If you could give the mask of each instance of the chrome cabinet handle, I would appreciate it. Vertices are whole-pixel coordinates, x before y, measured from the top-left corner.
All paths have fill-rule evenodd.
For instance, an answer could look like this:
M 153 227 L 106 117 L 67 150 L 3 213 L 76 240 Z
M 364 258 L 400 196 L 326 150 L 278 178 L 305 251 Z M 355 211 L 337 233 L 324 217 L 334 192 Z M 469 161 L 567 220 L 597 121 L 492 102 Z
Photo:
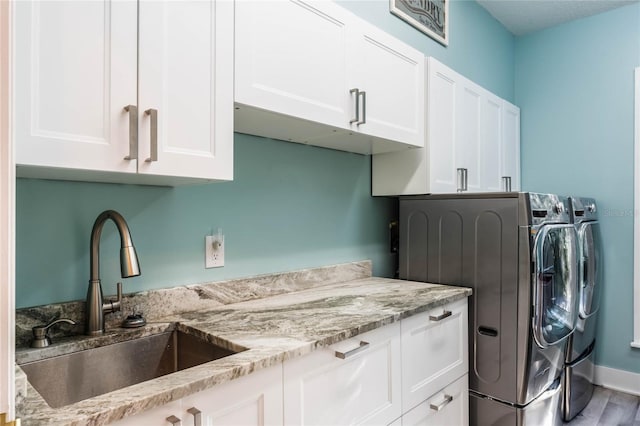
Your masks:
M 201 426 L 202 422 L 201 418 L 202 416 L 201 411 L 194 407 L 187 409 L 188 413 L 193 415 L 194 417 L 194 426 Z
M 439 404 L 430 404 L 430 409 L 434 410 L 435 411 L 439 411 L 441 410 L 448 404 L 453 400 L 453 396 L 444 394 L 444 400 Z
M 173 415 L 170 416 L 165 419 L 173 426 L 181 426 L 181 419 Z
M 355 88 L 354 88 L 350 90 L 350 94 L 354 94 L 355 92 L 355 118 L 354 118 L 350 120 L 350 124 L 355 123 L 359 124 L 360 119 L 359 116 L 359 112 L 360 110 L 359 105 L 360 93 L 359 89 Z
M 504 192 L 511 192 L 511 177 L 509 176 L 503 176 L 502 179 L 502 188 Z
M 467 191 L 468 174 L 468 170 L 465 168 L 457 168 L 457 192 L 462 192 Z
M 362 120 L 357 122 L 357 125 L 364 124 L 366 123 L 366 92 L 364 91 L 362 91 L 358 94 L 362 96 Z
M 145 162 L 152 162 L 157 161 L 157 148 L 158 142 L 157 133 L 158 129 L 157 114 L 158 113 L 157 109 L 149 109 L 145 111 L 145 115 L 150 115 L 150 157 L 146 159 L 145 158 Z
M 343 352 L 335 351 L 335 355 L 336 357 L 341 359 L 345 359 L 354 355 L 364 350 L 370 345 L 369 343 L 361 340 L 358 347 L 353 349 L 346 352 Z
M 129 154 L 123 158 L 126 160 L 133 160 L 137 159 L 138 143 L 138 119 L 137 106 L 133 105 L 128 105 L 124 107 L 124 111 L 129 113 Z
M 445 310 L 441 315 L 435 316 L 430 315 L 429 318 L 429 320 L 434 321 L 440 321 L 452 315 L 452 311 L 447 311 Z

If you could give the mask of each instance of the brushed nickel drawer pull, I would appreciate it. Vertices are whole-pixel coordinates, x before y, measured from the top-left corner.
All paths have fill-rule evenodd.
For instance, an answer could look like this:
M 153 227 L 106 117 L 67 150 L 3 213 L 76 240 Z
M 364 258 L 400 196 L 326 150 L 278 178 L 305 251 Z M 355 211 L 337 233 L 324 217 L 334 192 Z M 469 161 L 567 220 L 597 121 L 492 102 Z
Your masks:
M 362 120 L 357 122 L 356 124 L 358 125 L 365 124 L 366 122 L 366 92 L 364 91 L 360 91 L 359 94 L 360 95 L 362 96 Z
M 354 88 L 350 90 L 350 94 L 356 93 L 355 94 L 355 118 L 354 118 L 350 120 L 350 124 L 355 123 L 359 124 L 360 120 L 359 111 L 360 109 L 359 104 L 360 96 L 360 92 L 358 88 Z
M 453 396 L 444 394 L 444 401 L 439 404 L 430 404 L 430 409 L 431 409 L 435 411 L 439 411 L 441 410 L 453 400 Z
M 181 419 L 173 415 L 170 416 L 166 418 L 167 423 L 168 422 L 173 426 L 181 426 Z
M 434 321 L 440 321 L 452 315 L 452 311 L 447 311 L 445 310 L 441 315 L 435 316 L 431 315 L 429 316 L 429 320 Z
M 468 169 L 464 168 L 457 168 L 457 192 L 463 192 L 467 191 L 468 187 Z
M 157 109 L 149 109 L 145 111 L 145 115 L 150 116 L 150 157 L 144 160 L 147 162 L 152 162 L 157 161 L 158 157 L 157 158 L 158 136 L 157 137 L 158 130 L 158 126 L 157 117 L 158 113 Z
M 124 111 L 129 113 L 129 154 L 123 158 L 126 160 L 133 160 L 137 159 L 138 143 L 138 119 L 137 106 L 133 105 L 128 105 L 124 107 Z
M 502 179 L 502 190 L 505 192 L 511 192 L 512 190 L 512 180 L 510 176 L 503 176 Z
M 344 352 L 335 351 L 335 356 L 341 359 L 345 359 L 354 355 L 366 349 L 369 345 L 369 343 L 361 340 L 358 347 L 348 351 Z
M 201 411 L 194 407 L 187 409 L 188 413 L 193 415 L 194 417 L 194 426 L 201 426 L 202 424 L 202 416 Z

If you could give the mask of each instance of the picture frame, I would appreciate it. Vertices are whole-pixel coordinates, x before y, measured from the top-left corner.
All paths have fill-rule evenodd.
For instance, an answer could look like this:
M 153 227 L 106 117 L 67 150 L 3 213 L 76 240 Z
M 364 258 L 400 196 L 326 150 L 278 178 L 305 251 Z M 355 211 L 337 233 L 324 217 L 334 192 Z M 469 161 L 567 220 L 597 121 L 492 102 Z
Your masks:
M 390 4 L 390 12 L 443 45 L 448 47 L 448 37 L 449 29 L 448 14 L 449 0 L 389 0 Z

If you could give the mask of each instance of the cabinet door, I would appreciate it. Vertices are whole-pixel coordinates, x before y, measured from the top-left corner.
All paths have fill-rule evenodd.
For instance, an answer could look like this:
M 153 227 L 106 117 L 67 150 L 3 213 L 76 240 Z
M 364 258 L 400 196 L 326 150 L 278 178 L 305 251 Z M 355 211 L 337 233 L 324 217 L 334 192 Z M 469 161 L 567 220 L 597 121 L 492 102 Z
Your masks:
M 387 424 L 398 418 L 401 413 L 400 390 L 400 331 L 398 322 L 309 354 L 309 355 L 284 362 L 284 425 L 334 425 Z M 344 359 L 337 358 L 336 350 L 344 355 Z M 369 343 L 366 347 L 360 346 Z
M 427 125 L 428 133 L 429 179 L 428 192 L 435 193 L 455 193 L 457 189 L 457 178 L 456 169 L 457 165 L 455 139 L 457 74 L 432 58 L 429 58 L 428 71 L 428 95 L 427 112 L 428 116 Z
M 406 412 L 420 403 L 430 396 L 450 383 L 468 372 L 468 358 L 467 301 L 466 299 L 405 319 L 401 321 L 402 338 L 402 411 Z
M 483 148 L 482 143 L 482 105 L 483 89 L 464 77 L 458 75 L 458 82 L 455 100 L 455 123 L 454 127 L 456 159 L 456 170 L 463 167 L 467 172 L 467 192 L 479 192 L 482 187 L 481 177 Z
M 238 0 L 236 4 L 236 76 L 235 99 L 237 103 L 332 126 L 348 128 L 349 91 L 346 78 L 348 33 L 346 19 L 350 15 L 339 7 L 328 2 L 291 1 L 260 1 Z
M 465 375 L 438 392 L 416 407 L 403 415 L 402 420 L 402 426 L 460 426 L 469 424 L 468 405 L 468 375 Z
M 482 97 L 481 146 L 482 148 L 479 154 L 481 161 L 480 191 L 498 192 L 502 190 L 502 173 L 503 169 L 501 164 L 502 138 L 503 134 L 502 123 L 503 113 L 502 109 L 503 101 L 498 97 L 485 90 Z
M 15 3 L 15 112 L 16 163 L 20 165 L 121 172 L 136 172 L 136 162 L 124 159 L 129 153 L 129 115 L 123 107 L 136 104 L 137 20 L 137 3 L 130 1 L 20 1 Z
M 142 1 L 139 5 L 139 149 L 138 173 L 222 180 L 231 180 L 233 175 L 233 2 L 229 0 L 209 1 Z M 157 136 L 157 161 L 152 159 L 152 139 Z M 157 123 L 153 123 L 152 116 L 145 111 L 157 110 Z
M 203 426 L 223 425 L 228 426 L 250 426 L 283 425 L 282 364 L 254 372 L 248 375 L 201 392 L 182 398 L 182 419 L 184 425 L 196 424 L 194 414 L 199 411 Z
M 363 21 L 357 21 L 351 30 L 352 37 L 348 58 L 349 64 L 349 89 L 356 88 L 364 93 L 360 98 L 360 121 L 351 123 L 351 129 L 370 135 L 385 139 L 401 142 L 417 147 L 425 147 L 425 87 L 424 54 L 371 25 Z
M 503 100 L 503 130 L 502 141 L 501 158 L 502 176 L 511 176 L 511 181 L 512 191 L 519 191 L 521 187 L 520 182 L 520 109 L 516 106 L 509 103 Z
M 115 426 L 167 426 L 171 424 L 167 420 L 168 417 L 173 416 L 180 418 L 181 408 L 181 400 L 176 400 L 155 408 L 143 412 L 139 414 L 124 418 L 111 424 Z

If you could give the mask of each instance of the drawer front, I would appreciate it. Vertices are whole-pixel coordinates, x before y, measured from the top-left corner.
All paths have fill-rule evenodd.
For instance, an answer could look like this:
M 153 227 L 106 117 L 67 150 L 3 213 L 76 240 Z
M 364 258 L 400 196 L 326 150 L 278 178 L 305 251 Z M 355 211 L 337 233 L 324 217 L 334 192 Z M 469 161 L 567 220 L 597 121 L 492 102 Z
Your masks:
M 456 381 L 433 395 L 425 401 L 402 416 L 402 426 L 463 426 L 469 424 L 468 409 L 468 375 L 466 374 Z
M 439 390 L 468 372 L 468 325 L 467 298 L 406 319 L 401 321 L 403 407 L 402 411 L 406 412 L 419 404 Z
M 317 351 L 303 357 L 284 362 L 284 425 L 326 425 L 387 424 L 401 416 L 400 389 L 400 323 L 395 323 Z

